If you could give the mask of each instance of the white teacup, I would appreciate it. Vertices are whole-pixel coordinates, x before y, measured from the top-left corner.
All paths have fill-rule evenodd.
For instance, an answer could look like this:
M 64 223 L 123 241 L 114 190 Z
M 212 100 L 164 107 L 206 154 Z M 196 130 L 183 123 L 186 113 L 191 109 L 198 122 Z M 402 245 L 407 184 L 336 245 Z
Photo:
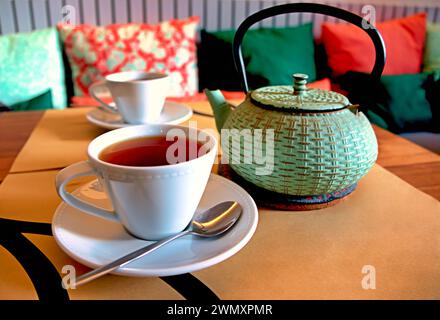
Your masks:
M 203 131 L 172 125 L 143 125 L 123 128 L 111 131 L 101 135 L 93 140 L 88 147 L 88 161 L 77 162 L 60 171 L 56 177 L 56 187 L 59 195 L 68 204 L 84 212 L 103 218 L 121 223 L 132 234 L 140 238 L 151 240 L 157 240 L 182 231 L 190 222 L 204 192 L 217 151 L 217 142 L 215 137 L 209 133 Z M 203 145 L 197 158 L 179 163 L 158 166 L 142 167 L 117 165 L 102 161 L 99 156 L 105 148 L 119 142 L 139 137 L 152 136 L 165 136 L 170 132 L 176 133 L 176 130 L 190 138 L 197 136 L 198 143 Z M 104 187 L 106 193 L 111 201 L 114 211 L 108 211 L 85 202 L 66 191 L 65 186 L 75 177 L 96 175 Z
M 168 91 L 169 83 L 169 79 L 168 75 L 161 73 L 138 71 L 126 71 L 107 75 L 104 80 L 96 82 L 90 86 L 89 91 L 92 97 L 98 101 L 103 107 L 112 112 L 118 112 L 126 123 L 134 124 L 155 123 L 159 118 L 165 102 Z M 104 86 L 108 88 L 115 103 L 116 107 L 107 104 L 98 97 L 97 92 Z

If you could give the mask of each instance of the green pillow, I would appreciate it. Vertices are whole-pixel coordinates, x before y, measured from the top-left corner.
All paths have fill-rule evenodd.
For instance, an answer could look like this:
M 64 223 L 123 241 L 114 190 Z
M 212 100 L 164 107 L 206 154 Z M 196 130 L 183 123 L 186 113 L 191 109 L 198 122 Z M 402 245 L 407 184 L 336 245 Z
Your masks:
M 349 72 L 340 78 L 341 88 L 349 92 L 348 96 L 351 102 L 360 104 L 362 109 L 373 123 L 397 133 L 417 131 L 438 131 L 440 128 L 433 116 L 435 104 L 433 100 L 435 88 L 436 74 L 432 73 L 393 75 L 382 76 L 380 82 L 374 81 L 370 75 L 356 72 Z
M 426 41 L 424 59 L 424 71 L 431 71 L 440 70 L 440 24 L 428 24 L 426 37 Z
M 52 95 L 51 90 L 47 90 L 47 91 L 27 101 L 20 102 L 12 105 L 9 108 L 15 111 L 21 111 L 40 110 L 51 109 L 53 108 L 52 101 Z
M 64 69 L 62 61 L 62 55 L 57 32 L 55 28 L 49 28 L 26 33 L 22 33 L 0 36 L 0 101 L 10 106 L 20 102 L 27 101 L 48 90 L 52 91 L 52 106 L 57 109 L 65 108 L 67 104 L 66 99 L 66 92 L 64 80 Z
M 404 131 L 416 131 L 431 128 L 432 113 L 430 104 L 426 96 L 426 87 L 430 74 L 423 73 L 421 74 L 413 74 L 394 76 L 383 76 L 381 81 L 388 94 L 385 100 L 378 102 L 387 107 L 399 130 Z
M 372 110 L 367 109 L 366 111 L 365 109 L 365 113 L 370 122 L 375 124 L 382 128 L 389 130 L 389 127 L 386 121 L 380 116 L 375 112 Z
M 316 71 L 314 57 L 313 23 L 308 23 L 300 26 L 285 28 L 266 28 L 249 30 L 246 34 L 242 46 L 242 51 L 248 77 L 249 87 L 256 88 L 267 85 L 292 84 L 292 73 L 308 73 L 310 83 L 316 79 Z M 198 55 L 199 67 L 199 88 L 220 89 L 235 91 L 239 91 L 243 89 L 233 62 L 232 53 L 232 46 L 235 30 L 212 32 L 202 31 Z

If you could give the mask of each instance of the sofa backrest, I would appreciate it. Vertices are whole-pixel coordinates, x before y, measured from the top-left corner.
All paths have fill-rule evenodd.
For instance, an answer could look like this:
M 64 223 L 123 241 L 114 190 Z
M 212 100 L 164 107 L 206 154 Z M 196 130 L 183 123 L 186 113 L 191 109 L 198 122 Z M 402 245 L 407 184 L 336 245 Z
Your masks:
M 289 2 L 300 2 L 291 0 L 148 0 L 0 0 L 0 34 L 30 31 L 56 25 L 58 22 L 83 23 L 102 25 L 114 23 L 141 22 L 153 23 L 174 18 L 182 18 L 194 15 L 201 17 L 201 27 L 211 31 L 237 28 L 241 21 L 250 14 L 266 7 Z M 409 15 L 421 11 L 428 12 L 428 21 L 440 23 L 440 5 L 438 0 L 332 0 L 318 1 L 310 0 L 306 2 L 318 2 L 340 7 L 361 15 L 369 11 L 370 7 L 364 6 L 374 6 L 376 21 L 380 21 Z M 319 15 L 303 13 L 280 16 L 262 22 L 259 27 L 286 26 L 291 26 L 310 21 L 314 22 L 316 35 L 319 35 L 320 25 L 323 21 L 335 21 L 334 19 Z

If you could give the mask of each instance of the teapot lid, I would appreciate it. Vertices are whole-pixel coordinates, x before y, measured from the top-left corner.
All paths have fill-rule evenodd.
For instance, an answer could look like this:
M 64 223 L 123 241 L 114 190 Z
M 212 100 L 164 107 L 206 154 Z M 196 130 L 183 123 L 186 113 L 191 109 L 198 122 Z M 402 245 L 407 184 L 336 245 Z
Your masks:
M 334 111 L 345 108 L 350 105 L 348 98 L 343 95 L 336 92 L 319 89 L 308 89 L 306 86 L 308 76 L 304 74 L 293 74 L 294 83 L 293 87 L 284 85 L 280 86 L 269 86 L 260 88 L 252 91 L 251 98 L 256 104 L 271 108 L 282 109 L 286 111 L 301 112 L 317 112 Z

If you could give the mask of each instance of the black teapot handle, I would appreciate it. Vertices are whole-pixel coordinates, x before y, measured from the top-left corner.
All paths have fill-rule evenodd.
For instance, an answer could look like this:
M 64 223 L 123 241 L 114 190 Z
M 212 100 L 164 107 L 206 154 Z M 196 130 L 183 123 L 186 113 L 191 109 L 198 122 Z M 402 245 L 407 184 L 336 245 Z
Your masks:
M 245 34 L 251 26 L 260 21 L 267 18 L 282 14 L 305 12 L 322 14 L 335 17 L 353 24 L 366 32 L 373 42 L 376 56 L 374 66 L 371 72 L 372 77 L 379 79 L 382 74 L 385 65 L 386 57 L 386 49 L 382 38 L 378 30 L 365 19 L 351 12 L 338 8 L 326 5 L 314 3 L 289 3 L 264 9 L 253 14 L 246 18 L 239 26 L 235 34 L 233 42 L 233 55 L 235 66 L 241 78 L 243 88 L 246 93 L 249 91 L 244 63 L 241 50 L 241 45 Z M 367 25 L 367 28 L 362 27 Z

